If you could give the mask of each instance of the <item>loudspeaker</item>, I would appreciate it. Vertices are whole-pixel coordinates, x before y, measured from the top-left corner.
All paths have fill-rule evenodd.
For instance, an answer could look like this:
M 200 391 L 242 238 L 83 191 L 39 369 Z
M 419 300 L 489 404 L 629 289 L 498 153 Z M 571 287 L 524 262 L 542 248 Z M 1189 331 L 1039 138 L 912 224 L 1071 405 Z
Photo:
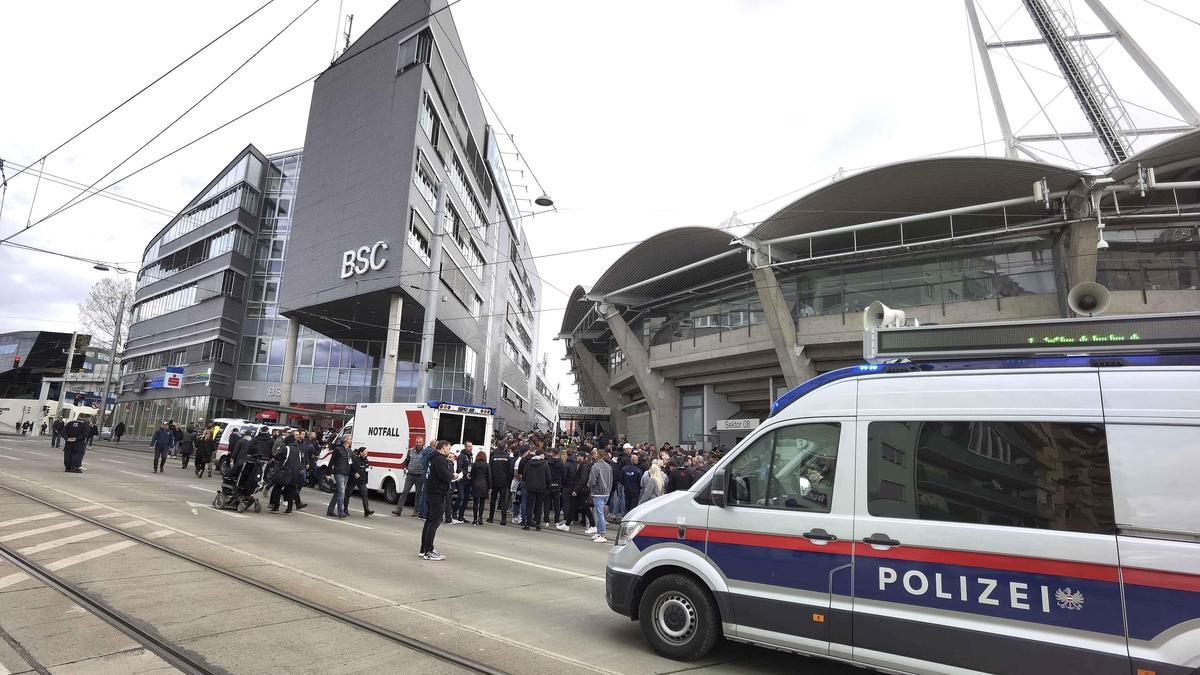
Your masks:
M 865 332 L 876 328 L 887 327 L 899 327 L 905 324 L 906 316 L 905 311 L 892 309 L 879 301 L 874 301 L 863 311 L 863 327 Z
M 1067 304 L 1073 312 L 1080 315 L 1093 316 L 1101 314 L 1107 309 L 1111 299 L 1111 294 L 1103 285 L 1093 282 L 1086 282 L 1077 285 L 1070 290 L 1067 297 Z

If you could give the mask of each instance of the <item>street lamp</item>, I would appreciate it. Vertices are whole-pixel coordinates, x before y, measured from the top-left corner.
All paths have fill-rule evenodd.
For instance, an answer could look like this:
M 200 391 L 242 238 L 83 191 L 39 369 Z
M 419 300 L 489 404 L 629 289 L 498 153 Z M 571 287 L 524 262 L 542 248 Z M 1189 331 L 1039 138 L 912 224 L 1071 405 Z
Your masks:
M 551 207 L 554 205 L 554 201 L 546 194 L 542 194 L 541 196 L 537 197 L 534 201 L 535 204 L 542 207 Z

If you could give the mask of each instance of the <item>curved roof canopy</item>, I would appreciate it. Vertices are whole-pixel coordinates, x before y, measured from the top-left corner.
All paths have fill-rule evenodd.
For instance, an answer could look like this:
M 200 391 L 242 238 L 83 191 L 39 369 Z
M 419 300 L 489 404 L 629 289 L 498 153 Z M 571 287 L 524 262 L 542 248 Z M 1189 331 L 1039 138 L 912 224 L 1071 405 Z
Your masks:
M 715 228 L 694 226 L 676 228 L 655 234 L 632 248 L 606 269 L 588 295 L 593 298 L 608 296 L 613 303 L 626 304 L 642 299 L 659 298 L 711 281 L 746 271 L 747 267 L 740 250 L 731 247 L 732 235 L 727 231 Z M 655 278 L 688 265 L 696 266 L 659 280 Z
M 748 236 L 761 241 L 787 236 L 814 233 L 833 228 L 910 215 L 933 212 L 1022 197 L 1032 197 L 1034 182 L 1046 177 L 1051 191 L 1066 189 L 1085 174 L 1075 170 L 1037 162 L 980 157 L 946 157 L 905 162 L 884 166 L 847 177 L 807 194 L 775 213 L 755 228 Z M 1009 215 L 1044 215 L 1038 204 L 1009 207 Z
M 1174 178 L 1178 170 L 1200 166 L 1200 129 L 1174 137 L 1134 155 L 1112 169 L 1109 176 L 1119 182 L 1136 176 L 1139 165 L 1156 168 L 1156 178 L 1160 181 Z
M 570 334 L 584 317 L 592 306 L 592 302 L 585 298 L 587 291 L 582 285 L 576 285 L 572 291 L 565 309 L 560 329 L 560 334 Z

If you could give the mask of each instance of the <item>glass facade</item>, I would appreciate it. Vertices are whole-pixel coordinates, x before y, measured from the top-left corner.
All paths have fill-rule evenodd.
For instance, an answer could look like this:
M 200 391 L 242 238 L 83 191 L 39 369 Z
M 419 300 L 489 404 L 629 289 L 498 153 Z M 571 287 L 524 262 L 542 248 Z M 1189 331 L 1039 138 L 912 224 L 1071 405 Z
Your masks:
M 136 290 L 229 252 L 234 251 L 249 259 L 253 246 L 253 235 L 241 226 L 234 225 L 209 237 L 163 257 L 156 262 L 142 268 L 137 276 Z
M 1111 290 L 1196 290 L 1200 282 L 1200 221 L 1188 223 L 1175 223 L 1168 226 L 1159 225 L 1134 228 L 1111 226 L 1106 228 L 1105 237 L 1111 247 L 1098 255 L 1097 281 Z
M 143 321 L 186 308 L 216 297 L 225 296 L 241 301 L 245 286 L 245 277 L 231 270 L 225 270 L 202 278 L 194 282 L 142 301 L 132 308 L 132 322 Z

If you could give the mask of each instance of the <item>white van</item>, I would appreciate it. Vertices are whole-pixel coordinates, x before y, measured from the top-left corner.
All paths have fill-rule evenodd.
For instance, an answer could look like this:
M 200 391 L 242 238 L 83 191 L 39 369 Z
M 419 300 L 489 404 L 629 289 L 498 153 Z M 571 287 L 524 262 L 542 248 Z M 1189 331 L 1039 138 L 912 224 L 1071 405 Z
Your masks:
M 477 450 L 488 451 L 494 427 L 495 408 L 437 401 L 425 403 L 366 403 L 357 405 L 354 418 L 344 426 L 334 443 L 340 443 L 343 436 L 352 435 L 353 447 L 367 447 L 369 463 L 368 489 L 381 491 L 388 502 L 394 504 L 398 502 L 408 461 L 408 452 L 416 443 L 417 437 L 423 437 L 427 446 L 444 439 L 456 444 L 472 443 Z M 318 460 L 319 467 L 327 465 L 330 452 L 326 449 Z
M 267 426 L 269 431 L 288 431 L 290 427 L 271 424 L 265 425 L 260 422 L 256 422 L 235 418 L 219 418 L 212 421 L 220 427 L 219 439 L 213 461 L 216 466 L 223 469 L 233 448 L 230 441 L 232 435 L 236 430 L 243 436 L 249 435 L 253 438 L 263 426 Z
M 779 398 L 770 417 L 689 490 L 668 494 L 627 513 L 608 560 L 606 601 L 614 611 L 640 621 L 644 637 L 660 655 L 687 660 L 706 654 L 719 637 L 900 673 L 1064 673 L 1161 675 L 1196 672 L 1200 659 L 1200 314 L 882 329 L 867 334 L 868 355 L 884 362 L 912 352 L 932 359 L 862 365 L 822 374 Z

